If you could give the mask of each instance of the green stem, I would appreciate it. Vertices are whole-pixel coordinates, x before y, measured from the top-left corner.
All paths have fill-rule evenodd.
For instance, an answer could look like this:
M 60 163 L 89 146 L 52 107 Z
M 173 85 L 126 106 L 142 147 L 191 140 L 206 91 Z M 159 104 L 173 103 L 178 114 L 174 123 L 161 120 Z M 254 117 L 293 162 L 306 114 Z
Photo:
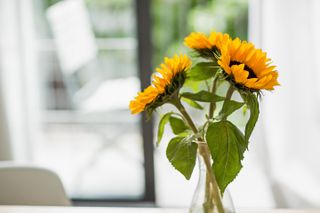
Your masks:
M 199 146 L 199 151 L 203 158 L 207 169 L 207 173 L 209 176 L 213 191 L 212 189 L 210 195 L 211 197 L 212 195 L 215 204 L 219 213 L 225 213 L 221 198 L 220 194 L 220 190 L 218 185 L 213 171 L 211 165 L 211 160 L 210 152 L 209 152 L 207 144 L 199 143 L 198 148 Z
M 225 213 L 222 202 L 220 194 L 220 190 L 217 183 L 214 173 L 211 166 L 211 157 L 209 149 L 207 144 L 206 143 L 198 143 L 198 147 L 200 155 L 203 157 L 207 171 L 207 174 L 210 179 L 213 188 L 212 193 L 208 194 L 211 196 L 212 194 L 213 199 L 218 211 L 218 213 Z M 182 104 L 179 98 L 174 99 L 170 102 L 179 110 L 186 120 L 188 124 L 192 130 L 195 134 L 198 134 L 198 131 L 194 123 Z M 198 140 L 199 142 L 203 142 L 204 141 L 199 135 Z
M 180 112 L 183 116 L 187 122 L 187 123 L 193 132 L 196 134 L 198 133 L 198 131 L 194 123 L 189 115 L 186 111 L 179 98 L 174 99 L 171 103 L 180 111 Z
M 211 104 L 210 102 L 209 111 L 209 117 L 210 119 L 213 118 L 215 109 L 216 108 L 216 104 L 215 100 L 212 100 Z M 218 78 L 216 77 L 213 82 L 212 90 L 211 91 L 212 95 L 215 95 L 217 84 L 217 82 Z
M 233 93 L 235 89 L 234 89 L 233 85 L 230 85 L 226 94 L 225 100 L 230 100 Z
M 224 108 L 227 101 L 231 100 L 232 95 L 235 90 L 233 86 L 234 85 L 230 85 L 227 91 L 223 106 L 222 105 L 222 109 Z M 225 116 L 221 119 L 224 120 L 228 119 L 227 118 L 227 116 Z
M 210 177 L 207 171 L 206 176 L 206 182 L 205 197 L 205 201 L 203 205 L 203 207 L 205 210 L 205 212 L 210 212 L 210 210 L 214 208 L 212 201 L 213 199 L 211 191 L 212 187 Z

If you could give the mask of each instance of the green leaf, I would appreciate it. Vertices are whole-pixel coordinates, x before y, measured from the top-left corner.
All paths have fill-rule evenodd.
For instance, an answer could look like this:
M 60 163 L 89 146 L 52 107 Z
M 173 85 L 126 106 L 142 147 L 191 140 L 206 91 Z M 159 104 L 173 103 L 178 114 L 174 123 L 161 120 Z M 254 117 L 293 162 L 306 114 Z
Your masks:
M 257 121 L 259 116 L 259 103 L 257 98 L 258 97 L 253 94 L 250 94 L 246 96 L 246 103 L 248 107 L 250 110 L 250 116 L 245 128 L 245 140 L 247 140 L 248 141 L 251 135 Z
M 244 117 L 245 116 L 246 116 L 248 110 L 248 106 L 246 105 L 245 104 L 242 111 Z
M 226 120 L 218 122 L 209 124 L 206 135 L 206 139 L 213 159 L 213 169 L 222 195 L 228 184 L 232 182 L 242 168 L 241 160 L 243 159 L 243 154 L 247 147 L 247 143 L 241 131 L 233 124 Z
M 197 144 L 186 139 L 187 138 L 179 137 L 174 137 L 169 143 L 166 152 L 167 157 L 175 169 L 176 169 L 185 176 L 186 179 L 189 180 L 192 174 L 195 165 L 197 153 Z
M 174 134 L 177 135 L 183 132 L 188 129 L 188 127 L 182 119 L 176 117 L 170 116 L 169 120 L 170 124 L 171 127 Z
M 193 101 L 193 100 L 182 97 L 182 100 L 188 104 L 190 106 L 197 109 L 202 110 L 203 108 L 200 104 L 195 101 Z
M 227 120 L 229 127 L 230 125 L 231 132 L 232 130 L 234 134 L 237 139 L 239 155 L 241 160 L 243 160 L 244 156 L 244 152 L 248 149 L 248 142 L 245 138 L 244 134 L 241 132 L 239 128 L 235 126 L 232 122 L 228 121 Z
M 233 113 L 235 111 L 241 108 L 244 104 L 244 103 L 239 102 L 231 100 L 225 100 L 225 101 L 222 108 L 220 112 L 220 116 L 227 117 Z
M 184 85 L 184 87 L 189 88 L 193 91 L 198 91 L 203 83 L 204 82 L 194 81 L 187 78 L 186 79 Z
M 210 62 L 200 62 L 194 66 L 188 71 L 187 76 L 190 80 L 197 81 L 207 80 L 208 79 L 214 77 L 219 67 L 216 63 Z
M 201 91 L 197 93 L 193 93 L 187 92 L 181 94 L 182 97 L 190 99 L 195 101 L 206 102 L 210 102 L 214 101 L 217 102 L 222 101 L 225 99 L 222 97 L 217 95 L 213 95 L 212 93 L 205 91 Z
M 159 122 L 158 128 L 157 141 L 157 146 L 159 145 L 163 136 L 165 125 L 168 123 L 169 119 L 173 113 L 174 112 L 171 112 L 164 114 L 161 118 Z
M 192 130 L 189 129 L 185 131 L 178 134 L 177 133 L 177 137 L 185 137 L 189 136 L 193 134 Z

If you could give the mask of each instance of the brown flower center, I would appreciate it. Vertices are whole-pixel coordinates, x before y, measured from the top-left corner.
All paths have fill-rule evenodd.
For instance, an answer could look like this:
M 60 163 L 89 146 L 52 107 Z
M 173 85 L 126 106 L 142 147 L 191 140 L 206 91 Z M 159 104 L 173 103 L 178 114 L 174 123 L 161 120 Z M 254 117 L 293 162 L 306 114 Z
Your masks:
M 253 78 L 257 78 L 256 74 L 254 72 L 251 68 L 246 65 L 245 65 L 244 69 L 249 72 L 249 74 L 248 79 Z M 243 64 L 237 61 L 231 61 L 229 67 L 230 65 L 230 67 L 234 65 L 238 65 Z

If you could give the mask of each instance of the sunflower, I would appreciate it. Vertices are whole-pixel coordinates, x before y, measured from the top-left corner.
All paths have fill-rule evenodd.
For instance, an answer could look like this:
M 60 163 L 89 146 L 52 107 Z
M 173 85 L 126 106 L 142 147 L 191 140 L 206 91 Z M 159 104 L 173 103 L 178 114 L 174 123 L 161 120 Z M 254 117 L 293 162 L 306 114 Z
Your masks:
M 233 82 L 238 86 L 248 88 L 249 90 L 256 91 L 261 90 L 259 89 L 273 90 L 275 86 L 279 85 L 277 80 L 278 76 L 278 72 L 275 70 L 275 66 L 271 66 L 271 59 L 267 58 L 266 53 L 260 49 L 256 49 L 254 45 L 245 41 L 241 41 L 238 37 L 229 43 L 223 46 L 221 52 L 221 56 L 218 61 L 218 63 L 226 73 L 229 79 Z
M 210 58 L 213 56 L 217 57 L 220 53 L 222 46 L 230 41 L 230 36 L 227 34 L 223 34 L 220 32 L 211 32 L 209 36 L 205 35 L 204 33 L 198 32 L 194 32 L 187 36 L 184 40 L 184 44 L 190 48 L 191 48 L 195 50 L 199 53 L 199 55 L 203 57 Z
M 185 80 L 186 75 L 185 71 L 191 67 L 191 60 L 185 55 L 174 55 L 174 58 L 165 58 L 163 63 L 156 70 L 157 72 L 152 75 L 152 81 L 151 85 L 146 88 L 143 92 L 139 92 L 137 96 L 132 100 L 130 102 L 129 107 L 132 114 L 136 114 L 146 110 L 149 112 L 151 112 L 159 106 L 171 100 L 173 94 L 181 88 Z

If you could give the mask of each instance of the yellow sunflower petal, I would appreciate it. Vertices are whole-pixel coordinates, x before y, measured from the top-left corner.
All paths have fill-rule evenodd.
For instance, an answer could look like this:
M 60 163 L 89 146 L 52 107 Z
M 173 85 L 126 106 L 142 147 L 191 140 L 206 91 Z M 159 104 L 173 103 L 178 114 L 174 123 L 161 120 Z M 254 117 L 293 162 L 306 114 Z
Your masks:
M 226 74 L 231 75 L 235 82 L 239 83 L 250 89 L 260 90 L 261 89 L 271 90 L 272 89 L 279 84 L 277 80 L 278 78 L 278 74 L 275 70 L 275 66 L 271 65 L 271 59 L 267 58 L 267 54 L 260 49 L 256 49 L 254 45 L 245 41 L 242 41 L 238 38 L 236 38 L 227 45 L 223 45 L 218 63 L 225 72 Z
M 130 101 L 129 106 L 132 114 L 136 114 L 141 112 L 145 110 L 147 106 L 151 105 L 157 100 L 159 96 L 165 94 L 167 88 L 172 82 L 175 76 L 181 72 L 183 72 L 190 68 L 191 64 L 191 60 L 185 55 L 175 55 L 171 58 L 164 57 L 164 63 L 160 64 L 160 67 L 156 68 L 157 73 L 152 74 L 152 84 L 145 89 L 137 95 L 134 99 Z
M 254 88 L 255 83 L 257 82 L 258 78 L 252 78 L 248 79 L 244 85 L 250 88 Z
M 194 32 L 185 38 L 184 43 L 184 44 L 190 48 L 195 49 L 211 49 L 212 47 L 210 42 L 207 36 L 203 33 L 198 32 Z
M 264 86 L 268 84 L 272 78 L 272 77 L 273 76 L 269 75 L 267 76 L 266 76 L 260 79 L 255 83 L 254 88 L 256 89 L 260 89 L 264 88 Z
M 200 32 L 195 32 L 197 33 L 192 33 L 185 38 L 184 43 L 188 47 L 199 51 L 200 50 L 205 50 L 203 49 L 211 50 L 215 47 L 216 48 L 220 51 L 223 45 L 224 45 L 230 42 L 230 36 L 227 34 L 222 34 L 220 31 L 219 33 L 215 32 L 211 32 L 209 36 L 205 34 Z
M 241 65 L 233 65 L 231 68 L 232 73 L 236 82 L 242 84 L 240 83 L 244 84 L 246 82 L 249 75 L 249 72 L 245 70 L 244 71 L 244 67 L 245 65 L 243 64 L 239 64 Z
M 222 34 L 220 31 L 219 33 L 215 32 L 211 32 L 210 36 L 209 37 L 209 41 L 212 47 L 214 47 L 214 46 L 219 50 L 221 50 L 222 46 L 229 43 L 230 41 L 230 36 L 227 34 Z

